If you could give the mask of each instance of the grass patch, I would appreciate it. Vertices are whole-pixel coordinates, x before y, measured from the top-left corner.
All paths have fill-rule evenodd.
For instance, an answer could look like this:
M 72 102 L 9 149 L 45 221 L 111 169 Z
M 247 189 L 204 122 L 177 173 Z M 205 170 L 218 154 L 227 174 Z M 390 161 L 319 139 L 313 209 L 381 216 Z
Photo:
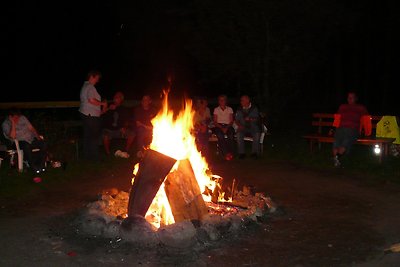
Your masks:
M 15 168 L 10 168 L 7 164 L 3 164 L 2 168 L 0 168 L 0 198 L 12 198 L 17 197 L 21 199 L 51 188 L 55 186 L 59 186 L 65 183 L 76 180 L 84 179 L 88 179 L 102 175 L 109 170 L 122 168 L 126 169 L 133 168 L 133 159 L 122 159 L 111 156 L 100 162 L 72 161 L 67 163 L 67 167 L 64 171 L 62 168 L 48 168 L 46 172 L 36 175 L 26 168 L 23 173 L 19 173 Z M 36 184 L 32 179 L 37 176 L 42 177 L 42 182 Z

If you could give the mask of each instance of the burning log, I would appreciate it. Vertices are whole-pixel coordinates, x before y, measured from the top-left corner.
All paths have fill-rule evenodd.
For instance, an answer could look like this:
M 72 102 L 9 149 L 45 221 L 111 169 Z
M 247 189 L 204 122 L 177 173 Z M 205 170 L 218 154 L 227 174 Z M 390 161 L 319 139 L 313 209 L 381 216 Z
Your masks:
M 178 169 L 169 174 L 165 183 L 165 191 L 168 198 L 175 221 L 176 222 L 180 222 L 186 220 L 201 220 L 203 216 L 207 214 L 208 210 L 201 194 L 199 186 L 189 160 L 186 159 L 179 162 Z
M 128 207 L 128 216 L 139 215 L 144 217 L 165 178 L 175 163 L 176 160 L 163 154 L 153 150 L 148 150 L 140 163 L 140 167 L 133 184 L 130 193 Z

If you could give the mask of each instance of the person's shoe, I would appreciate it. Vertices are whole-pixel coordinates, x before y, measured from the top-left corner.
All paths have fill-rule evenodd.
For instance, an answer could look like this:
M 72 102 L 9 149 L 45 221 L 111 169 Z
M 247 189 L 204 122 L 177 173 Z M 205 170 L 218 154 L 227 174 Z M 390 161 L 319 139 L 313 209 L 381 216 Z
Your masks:
M 244 159 L 246 157 L 245 154 L 239 154 L 238 158 L 240 159 Z
M 253 159 L 258 159 L 258 154 L 256 153 L 252 153 L 251 156 Z
M 337 155 L 336 155 L 333 160 L 334 164 L 334 167 L 338 168 L 342 165 L 341 164 L 339 160 Z
M 233 155 L 231 153 L 227 153 L 225 157 L 225 160 L 229 161 L 233 159 Z

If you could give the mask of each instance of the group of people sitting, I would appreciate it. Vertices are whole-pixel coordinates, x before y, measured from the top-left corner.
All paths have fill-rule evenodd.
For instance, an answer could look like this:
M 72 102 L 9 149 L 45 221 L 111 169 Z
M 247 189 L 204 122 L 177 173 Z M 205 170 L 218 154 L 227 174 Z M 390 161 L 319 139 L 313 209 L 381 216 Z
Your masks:
M 235 114 L 231 107 L 227 105 L 227 98 L 225 94 L 218 97 L 218 106 L 214 109 L 212 118 L 207 100 L 203 98 L 198 99 L 195 106 L 196 110 L 194 117 L 194 124 L 197 144 L 200 150 L 206 155 L 208 154 L 208 148 L 209 138 L 212 133 L 215 134 L 218 140 L 218 147 L 219 151 L 227 161 L 234 158 L 235 153 L 234 144 L 236 138 L 238 159 L 242 159 L 246 157 L 244 139 L 245 136 L 251 136 L 253 141 L 251 153 L 251 157 L 256 158 L 260 155 L 260 146 L 259 142 L 262 129 L 260 114 L 256 106 L 252 105 L 249 95 L 243 95 L 240 99 L 240 106 Z
M 152 125 L 151 120 L 157 115 L 157 110 L 152 104 L 152 98 L 148 95 L 143 96 L 139 105 L 132 110 L 123 106 L 124 94 L 118 91 L 114 95 L 111 104 L 102 99 L 95 86 L 99 81 L 102 75 L 97 71 L 90 71 L 81 89 L 80 96 L 80 106 L 79 110 L 83 126 L 83 154 L 85 159 L 97 161 L 100 155 L 99 146 L 101 139 L 106 155 L 111 154 L 110 144 L 112 139 L 118 138 L 126 139 L 124 151 L 127 156 L 135 144 L 138 158 L 142 156 L 144 149 L 150 145 L 152 138 Z M 217 136 L 219 152 L 223 155 L 225 159 L 230 160 L 234 157 L 234 137 L 237 141 L 238 157 L 245 158 L 244 137 L 249 134 L 253 139 L 252 157 L 257 158 L 260 152 L 259 141 L 261 131 L 259 110 L 251 102 L 247 95 L 242 96 L 240 100 L 241 107 L 234 113 L 232 108 L 227 105 L 227 98 L 224 94 L 218 97 L 218 106 L 214 109 L 212 118 L 206 98 L 198 99 L 195 105 L 194 128 L 197 145 L 204 155 L 208 155 L 208 146 L 210 134 L 213 133 Z M 9 109 L 8 116 L 2 124 L 3 137 L 11 141 L 18 140 L 19 147 L 24 153 L 24 158 L 35 173 L 44 172 L 47 153 L 47 147 L 46 143 L 29 121 L 17 108 Z M 38 152 L 32 153 L 34 148 L 38 148 Z

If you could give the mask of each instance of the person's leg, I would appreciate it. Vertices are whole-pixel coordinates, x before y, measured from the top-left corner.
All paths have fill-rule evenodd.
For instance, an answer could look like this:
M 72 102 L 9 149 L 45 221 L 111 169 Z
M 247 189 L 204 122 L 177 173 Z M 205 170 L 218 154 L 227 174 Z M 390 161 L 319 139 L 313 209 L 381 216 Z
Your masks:
M 260 153 L 260 134 L 261 134 L 258 128 L 259 127 L 252 127 L 250 133 L 252 137 L 253 140 L 252 145 L 252 152 L 253 156 L 258 156 Z
M 225 135 L 222 129 L 216 127 L 214 130 L 215 135 L 217 136 L 218 142 L 218 146 L 220 151 L 223 157 L 227 152 L 227 143 L 224 136 Z
M 33 159 L 32 150 L 32 145 L 29 143 L 25 141 L 19 141 L 19 147 L 23 152 L 23 157 L 28 163 L 30 167 L 33 171 L 39 170 L 39 167 Z
M 146 141 L 146 132 L 144 128 L 142 127 L 138 127 L 137 132 L 136 145 L 137 143 L 137 150 L 140 151 L 144 148 Z
M 85 159 L 89 159 L 90 155 L 90 124 L 89 120 L 90 120 L 88 116 L 81 114 L 82 123 L 83 127 L 83 155 Z
M 126 134 L 126 144 L 125 148 L 126 152 L 130 153 L 128 152 L 131 150 L 135 137 L 135 135 L 133 131 L 128 130 Z
M 103 144 L 105 151 L 107 155 L 110 155 L 110 136 L 108 132 L 109 131 L 104 130 L 103 133 Z
M 199 147 L 199 151 L 201 151 L 203 156 L 208 156 L 208 145 L 209 135 L 206 131 L 205 133 L 198 133 L 196 139 L 197 137 Z
M 99 142 L 101 125 L 101 121 L 99 117 L 89 117 L 89 126 L 90 124 L 89 136 L 90 140 L 89 141 L 89 159 L 95 161 L 99 159 Z
M 35 148 L 39 149 L 39 151 L 32 153 L 32 160 L 37 167 L 41 169 L 39 170 L 44 170 L 45 168 L 46 159 L 47 155 L 47 145 L 45 141 L 36 139 L 32 142 L 32 149 L 36 149 Z
M 149 147 L 152 141 L 152 130 L 145 130 L 144 142 L 144 146 L 145 148 Z
M 227 133 L 226 132 L 227 138 L 227 147 L 228 153 L 233 154 L 234 150 L 234 139 L 235 131 L 233 127 L 229 127 Z
M 355 129 L 347 128 L 345 138 L 343 144 L 343 148 L 338 151 L 341 155 L 348 154 L 350 151 L 352 146 L 356 141 L 358 137 L 359 132 Z
M 237 146 L 239 157 L 244 157 L 245 153 L 245 149 L 244 140 L 245 132 L 242 130 L 238 130 L 236 134 L 237 144 Z

